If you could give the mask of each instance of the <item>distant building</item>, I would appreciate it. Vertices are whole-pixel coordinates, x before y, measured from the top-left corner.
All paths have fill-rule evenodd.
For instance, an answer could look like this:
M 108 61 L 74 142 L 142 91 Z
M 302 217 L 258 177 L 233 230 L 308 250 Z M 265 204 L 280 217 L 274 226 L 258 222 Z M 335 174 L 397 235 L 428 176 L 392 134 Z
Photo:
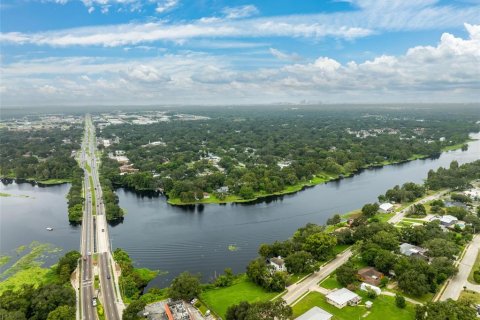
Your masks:
M 221 187 L 217 189 L 216 188 L 216 192 L 221 193 L 228 193 L 229 191 L 229 187 L 227 186 L 223 186 Z
M 362 281 L 371 285 L 376 286 L 380 285 L 381 281 L 381 280 L 384 276 L 385 275 L 372 267 L 366 267 L 359 270 L 358 269 L 357 276 L 361 282 Z
M 281 256 L 277 256 L 279 257 L 274 257 L 269 259 L 269 264 L 273 266 L 276 272 L 282 271 L 286 272 L 287 270 L 284 260 Z
M 402 243 L 400 246 L 400 252 L 402 255 L 409 256 L 416 256 L 421 258 L 428 259 L 425 254 L 427 251 L 426 249 L 410 244 L 406 243 Z
M 296 318 L 296 320 L 331 320 L 333 316 L 333 315 L 324 310 L 320 308 L 315 306 L 302 315 Z
M 393 204 L 389 203 L 381 203 L 379 207 L 379 211 L 382 213 L 388 213 L 392 212 L 394 207 Z
M 326 295 L 327 302 L 341 309 L 347 305 L 353 306 L 358 304 L 361 300 L 361 297 L 355 293 L 351 291 L 346 288 L 342 288 L 337 290 L 336 290 Z

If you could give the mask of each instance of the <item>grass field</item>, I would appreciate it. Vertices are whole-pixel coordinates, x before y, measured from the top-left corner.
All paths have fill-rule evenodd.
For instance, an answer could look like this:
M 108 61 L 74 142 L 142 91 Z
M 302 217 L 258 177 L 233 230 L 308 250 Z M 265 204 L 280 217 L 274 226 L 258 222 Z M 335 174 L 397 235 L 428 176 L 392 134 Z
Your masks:
M 320 286 L 327 289 L 331 289 L 342 288 L 342 285 L 336 280 L 336 276 L 332 274 L 333 275 L 331 275 L 320 283 Z
M 474 271 L 480 269 L 480 252 L 478 252 L 477 255 L 476 260 L 474 264 L 468 277 L 468 281 L 472 283 L 477 284 L 473 277 Z
M 480 304 L 480 293 L 477 293 L 473 291 L 466 290 L 462 290 L 460 294 L 459 300 L 463 299 L 467 299 L 472 301 L 477 304 Z
M 242 301 L 254 302 L 263 301 L 267 301 L 279 294 L 276 292 L 266 292 L 264 289 L 248 280 L 246 275 L 241 275 L 232 286 L 224 288 L 216 288 L 207 290 L 200 295 L 201 299 L 211 311 L 224 318 L 227 308 L 231 305 L 237 304 Z
M 373 300 L 373 306 L 370 311 L 366 309 L 363 303 L 368 300 L 366 297 L 362 296 L 362 301 L 360 305 L 353 307 L 347 306 L 341 309 L 339 309 L 327 303 L 324 296 L 317 292 L 311 292 L 301 300 L 297 304 L 293 306 L 294 317 L 298 317 L 312 308 L 312 307 L 317 306 L 334 315 L 333 320 L 371 319 L 372 320 L 380 319 L 389 320 L 410 320 L 414 319 L 415 315 L 414 307 L 408 302 L 406 309 L 400 309 L 395 306 L 394 297 L 386 296 L 380 296 Z

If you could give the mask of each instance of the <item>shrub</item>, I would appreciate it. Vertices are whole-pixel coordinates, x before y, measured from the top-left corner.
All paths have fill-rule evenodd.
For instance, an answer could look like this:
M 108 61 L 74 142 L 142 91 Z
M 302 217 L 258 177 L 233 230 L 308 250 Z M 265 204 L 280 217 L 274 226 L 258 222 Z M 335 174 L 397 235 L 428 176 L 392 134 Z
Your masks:
M 404 297 L 400 295 L 396 294 L 395 299 L 395 303 L 397 307 L 402 309 L 406 307 L 406 301 Z

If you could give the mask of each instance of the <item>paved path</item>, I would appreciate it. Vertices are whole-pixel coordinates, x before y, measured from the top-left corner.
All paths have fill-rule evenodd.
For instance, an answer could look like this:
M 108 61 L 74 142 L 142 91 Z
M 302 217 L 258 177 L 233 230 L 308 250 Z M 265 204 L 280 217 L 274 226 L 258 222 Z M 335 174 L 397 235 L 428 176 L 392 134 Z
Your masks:
M 480 236 L 476 235 L 468 246 L 464 255 L 458 266 L 459 271 L 454 277 L 449 280 L 444 291 L 441 296 L 439 300 L 443 301 L 449 299 L 457 300 L 459 297 L 462 290 L 464 290 L 464 286 L 474 291 L 480 292 L 480 286 L 468 283 L 468 277 L 473 266 L 480 248 Z
M 422 303 L 413 299 L 406 297 L 404 297 L 406 301 L 410 302 L 410 303 L 418 305 L 422 305 Z M 388 291 L 386 291 L 382 290 L 381 294 L 383 295 L 390 296 L 394 297 L 396 294 L 392 292 Z
M 287 304 L 291 304 L 297 299 L 304 294 L 310 291 L 315 291 L 319 282 L 329 276 L 333 272 L 340 266 L 346 262 L 352 255 L 352 249 L 348 249 L 337 255 L 336 258 L 320 268 L 320 270 L 314 273 L 301 282 L 287 287 L 287 293 L 283 297 Z
M 398 212 L 392 217 L 387 221 L 392 224 L 396 224 L 400 222 L 405 216 L 413 205 L 416 204 L 424 204 L 433 200 L 434 200 L 438 199 L 449 191 L 450 190 L 446 190 L 437 193 L 433 195 L 431 195 L 421 199 L 421 200 L 417 201 Z

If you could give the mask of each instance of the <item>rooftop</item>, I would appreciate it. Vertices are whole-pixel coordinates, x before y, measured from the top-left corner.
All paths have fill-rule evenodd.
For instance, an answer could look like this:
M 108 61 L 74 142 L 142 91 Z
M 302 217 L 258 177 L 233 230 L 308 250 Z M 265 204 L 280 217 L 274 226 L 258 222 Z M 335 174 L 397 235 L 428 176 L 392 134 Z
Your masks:
M 296 318 L 296 320 L 328 320 L 330 319 L 334 316 L 321 308 L 315 306 L 302 315 Z
M 346 288 L 341 288 L 326 295 L 327 298 L 333 301 L 338 304 L 343 304 L 347 303 L 353 299 L 358 298 L 360 297 L 355 293 L 351 291 Z

